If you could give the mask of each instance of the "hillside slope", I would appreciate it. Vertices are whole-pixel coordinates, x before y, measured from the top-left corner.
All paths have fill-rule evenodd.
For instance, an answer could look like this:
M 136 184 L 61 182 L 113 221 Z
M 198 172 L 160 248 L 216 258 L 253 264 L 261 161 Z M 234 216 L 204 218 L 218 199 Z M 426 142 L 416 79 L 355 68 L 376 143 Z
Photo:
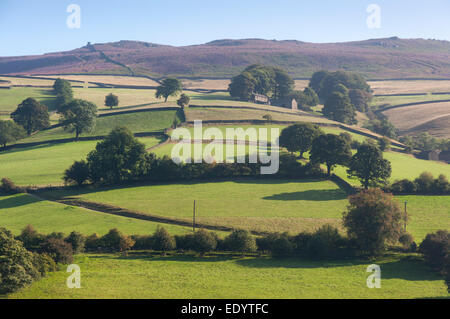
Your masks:
M 281 41 L 256 39 L 234 40 L 217 40 L 205 44 L 179 47 L 132 41 L 122 41 L 111 43 L 89 45 L 75 50 L 34 56 L 12 57 L 0 57 L 0 74 L 31 74 L 94 73 L 135 74 L 159 76 L 172 75 L 191 77 L 231 77 L 250 64 L 257 63 L 280 66 L 287 69 L 295 77 L 308 77 L 315 71 L 321 69 L 335 70 L 340 69 L 360 72 L 372 79 L 401 78 L 450 78 L 450 42 L 444 41 L 417 39 L 401 39 L 394 37 L 385 39 L 377 39 L 354 42 L 321 44 L 309 43 L 291 40 Z

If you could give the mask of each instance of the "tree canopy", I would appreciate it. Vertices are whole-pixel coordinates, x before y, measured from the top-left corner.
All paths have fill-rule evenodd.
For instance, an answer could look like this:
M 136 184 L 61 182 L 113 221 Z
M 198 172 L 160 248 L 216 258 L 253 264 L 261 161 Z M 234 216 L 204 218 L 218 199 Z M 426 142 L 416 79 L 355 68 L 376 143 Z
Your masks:
M 337 121 L 348 124 L 356 124 L 356 111 L 350 100 L 348 94 L 341 93 L 335 91 L 328 97 L 326 101 L 322 110 L 323 114 L 328 118 Z
M 347 172 L 350 178 L 358 178 L 366 190 L 370 186 L 374 186 L 385 185 L 391 175 L 391 165 L 389 161 L 383 158 L 383 153 L 376 145 L 362 144 L 358 149 L 356 154 L 352 158 L 350 162 L 349 168 Z
M 310 158 L 312 162 L 317 163 L 325 163 L 327 167 L 327 171 L 328 175 L 331 175 L 331 170 L 337 165 L 348 165 L 349 162 L 352 156 L 351 147 L 347 140 L 343 137 L 338 135 L 331 134 L 327 134 L 318 136 L 313 142 L 310 154 Z
M 97 113 L 97 109 L 96 105 L 90 102 L 80 99 L 76 99 L 63 106 L 60 112 L 62 116 L 61 121 L 64 128 L 75 133 L 77 140 L 80 134 L 90 132 L 94 129 L 96 123 Z
M 26 133 L 23 127 L 12 121 L 8 120 L 2 121 L 4 120 L 0 120 L 0 145 L 3 145 L 5 148 L 8 143 L 12 143 L 26 136 Z
M 162 97 L 164 97 L 166 103 L 169 96 L 177 96 L 182 90 L 182 85 L 181 81 L 175 78 L 167 78 L 163 80 L 162 79 L 161 85 L 157 87 L 157 89 L 155 95 L 158 99 Z
M 69 81 L 59 78 L 57 79 L 56 79 L 54 83 L 53 88 L 57 96 L 57 108 L 59 109 L 64 105 L 70 102 L 73 98 L 73 93 L 71 85 Z
M 147 163 L 146 159 L 147 153 L 144 144 L 138 141 L 133 135 L 130 130 L 124 127 L 119 127 L 112 130 L 105 139 L 96 145 L 96 149 L 88 154 L 87 160 L 89 167 L 90 175 L 90 179 L 95 183 L 103 182 L 112 184 L 130 180 L 144 172 Z
M 118 96 L 117 96 L 112 93 L 111 93 L 105 97 L 105 106 L 109 106 L 111 110 L 114 107 L 119 105 L 119 100 Z
M 249 101 L 254 93 L 265 95 L 275 101 L 279 101 L 287 97 L 292 93 L 294 86 L 294 81 L 285 70 L 277 67 L 259 65 L 258 64 L 248 66 L 242 73 L 234 77 L 233 77 L 228 89 L 231 96 L 244 101 Z
M 34 132 L 46 128 L 50 125 L 49 119 L 49 115 L 47 107 L 39 102 L 33 98 L 28 98 L 22 102 L 15 111 L 11 114 L 11 118 L 18 124 L 22 126 L 26 131 L 27 135 L 32 135 L 30 134 Z
M 189 105 L 190 101 L 190 97 L 189 96 L 185 94 L 181 94 L 180 98 L 177 101 L 177 105 L 181 107 L 182 108 L 183 108 Z
M 349 197 L 350 206 L 343 216 L 343 222 L 348 234 L 349 238 L 353 240 L 361 252 L 371 255 L 376 255 L 382 252 L 386 247 L 386 243 L 396 243 L 403 232 L 403 227 L 406 217 L 391 194 L 387 194 L 379 189 L 369 189 Z
M 314 139 L 323 133 L 319 126 L 308 123 L 298 123 L 290 126 L 282 130 L 279 139 L 279 145 L 286 148 L 290 152 L 300 152 L 300 157 L 303 157 L 303 154 L 311 149 Z

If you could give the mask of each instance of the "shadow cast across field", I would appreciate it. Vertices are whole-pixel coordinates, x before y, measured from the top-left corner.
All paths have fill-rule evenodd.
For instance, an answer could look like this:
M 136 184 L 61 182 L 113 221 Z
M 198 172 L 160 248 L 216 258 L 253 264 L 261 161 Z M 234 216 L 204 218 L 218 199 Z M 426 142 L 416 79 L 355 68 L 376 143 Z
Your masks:
M 65 188 L 65 190 L 60 193 L 59 197 L 66 199 L 75 198 L 78 196 L 94 193 L 100 193 L 113 190 L 134 188 L 151 186 L 180 185 L 186 186 L 209 183 L 210 184 L 219 184 L 225 182 L 229 182 L 239 184 L 269 185 L 290 183 L 303 184 L 325 181 L 325 179 L 259 179 L 252 177 L 247 178 L 236 178 L 232 179 L 228 178 L 218 179 L 204 179 L 189 181 L 159 182 L 142 182 L 128 183 L 112 186 L 92 187 L 94 186 L 82 187 L 78 187 L 74 186 Z M 338 194 L 341 194 L 336 198 L 330 199 L 328 200 L 343 199 L 347 197 L 343 191 L 339 189 L 333 190 Z M 306 194 L 307 198 L 310 195 L 314 197 L 313 193 L 317 192 L 321 192 L 321 190 L 310 190 L 311 194 Z M 304 199 L 307 200 L 314 200 L 312 199 Z M 331 194 L 327 195 L 331 197 Z M 270 197 L 265 199 L 271 199 Z
M 29 195 L 17 196 L 10 197 L 10 196 L 5 197 L 0 195 L 0 209 L 7 209 L 19 207 L 24 206 L 38 202 L 43 201 L 39 199 Z
M 169 253 L 163 256 L 160 252 L 150 251 L 132 251 L 127 255 L 118 255 L 110 256 L 98 255 L 88 257 L 90 258 L 107 258 L 119 260 L 136 260 L 152 262 L 161 262 L 206 263 L 225 262 L 229 261 L 234 262 L 237 266 L 264 269 L 274 269 L 278 268 L 293 269 L 315 269 L 324 268 L 332 269 L 359 266 L 365 274 L 366 266 L 373 264 L 379 264 L 381 268 L 381 279 L 397 279 L 409 281 L 439 281 L 443 279 L 428 267 L 419 257 L 413 256 L 402 256 L 388 255 L 380 257 L 375 260 L 362 259 L 358 258 L 341 258 L 336 260 L 328 259 L 321 260 L 313 259 L 306 259 L 303 257 L 294 257 L 278 258 L 267 256 L 244 256 L 238 253 L 210 253 L 203 256 L 193 253 Z
M 339 189 L 335 189 L 331 190 L 312 190 L 296 192 L 275 194 L 270 196 L 263 197 L 263 199 L 268 200 L 293 201 L 330 201 L 346 199 L 347 195 L 343 191 Z

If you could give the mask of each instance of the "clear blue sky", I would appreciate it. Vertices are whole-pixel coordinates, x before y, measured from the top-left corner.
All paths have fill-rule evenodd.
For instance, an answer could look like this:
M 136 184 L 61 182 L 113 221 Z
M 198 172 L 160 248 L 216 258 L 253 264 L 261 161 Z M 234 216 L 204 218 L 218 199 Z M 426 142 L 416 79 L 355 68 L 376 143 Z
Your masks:
M 312 42 L 336 42 L 395 36 L 403 38 L 431 38 L 445 40 L 450 40 L 450 0 L 311 0 L 167 0 L 40 0 L 0 0 L 0 56 L 39 54 L 73 49 L 83 46 L 88 42 L 97 43 L 125 40 L 138 40 L 162 44 L 179 45 L 201 44 L 216 39 L 260 38 L 281 40 L 290 39 Z M 69 4 L 78 4 L 81 9 L 81 29 L 69 29 L 65 24 L 69 15 L 66 11 Z M 366 8 L 373 3 L 381 7 L 381 29 L 368 29 L 366 22 L 368 15 Z

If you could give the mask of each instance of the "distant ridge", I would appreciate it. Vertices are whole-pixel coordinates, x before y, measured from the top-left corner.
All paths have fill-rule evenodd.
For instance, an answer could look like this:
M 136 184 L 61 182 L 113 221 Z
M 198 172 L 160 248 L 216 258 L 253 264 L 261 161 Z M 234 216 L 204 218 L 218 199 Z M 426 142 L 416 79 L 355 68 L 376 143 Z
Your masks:
M 186 77 L 219 77 L 228 78 L 236 74 L 249 64 L 257 63 L 280 66 L 286 69 L 296 78 L 309 77 L 313 72 L 321 69 L 334 70 L 340 69 L 359 72 L 371 79 L 438 78 L 450 78 L 450 42 L 437 40 L 413 39 L 401 39 L 397 37 L 338 43 L 310 43 L 293 40 L 235 39 L 224 39 L 212 41 L 205 44 L 178 47 L 138 41 L 121 41 L 110 43 L 92 44 L 70 51 L 50 53 L 42 55 L 14 57 L 0 57 L 0 74 L 65 74 L 80 73 L 146 75 L 157 77 L 170 75 Z

